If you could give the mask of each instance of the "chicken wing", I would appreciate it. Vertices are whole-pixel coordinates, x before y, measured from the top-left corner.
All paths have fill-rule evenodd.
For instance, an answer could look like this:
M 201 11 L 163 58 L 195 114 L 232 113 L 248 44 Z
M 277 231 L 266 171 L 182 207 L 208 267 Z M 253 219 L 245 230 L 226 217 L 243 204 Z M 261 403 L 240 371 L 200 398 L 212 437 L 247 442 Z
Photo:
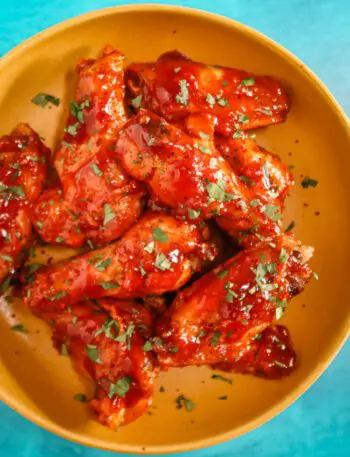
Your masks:
M 124 105 L 124 55 L 110 46 L 106 46 L 100 59 L 95 60 L 83 60 L 77 65 L 78 82 L 75 99 L 70 105 L 70 111 L 66 126 L 64 139 L 60 148 L 55 155 L 55 166 L 64 188 L 69 187 L 70 181 L 74 179 L 74 174 L 94 157 L 99 150 L 106 149 L 114 143 L 116 133 L 126 120 L 126 115 Z
M 284 206 L 284 202 L 290 188 L 294 183 L 293 178 L 286 165 L 282 163 L 278 156 L 267 151 L 259 145 L 244 132 L 236 132 L 235 138 L 216 137 L 215 142 L 217 149 L 228 162 L 243 184 L 250 192 L 252 196 L 251 204 L 265 209 L 270 218 L 278 220 L 281 216 Z M 216 219 L 219 225 L 233 237 L 237 237 L 237 227 L 234 221 L 229 217 L 223 216 Z
M 103 424 L 115 429 L 136 419 L 147 410 L 152 400 L 153 384 L 156 372 L 156 360 L 145 344 L 151 334 L 153 326 L 153 316 L 144 307 L 132 302 L 120 302 L 109 299 L 103 299 L 95 303 L 91 301 L 81 302 L 67 308 L 64 312 L 52 313 L 43 312 L 41 316 L 51 324 L 54 344 L 61 354 L 70 356 L 77 370 L 82 374 L 92 379 L 96 386 L 95 396 L 90 403 L 98 416 L 98 420 Z
M 269 379 L 279 379 L 288 375 L 295 369 L 297 360 L 288 329 L 280 325 L 275 325 L 268 328 L 261 333 L 256 334 L 249 344 L 246 352 L 234 362 L 223 362 L 214 366 L 215 369 L 230 372 L 246 374 L 250 374 Z
M 221 215 L 230 219 L 231 232 L 235 229 L 235 235 L 242 244 L 248 245 L 259 237 L 271 237 L 279 233 L 281 215 L 272 210 L 270 205 L 265 205 L 254 197 L 249 190 L 237 177 L 229 165 L 216 150 L 212 137 L 204 132 L 201 139 L 190 136 L 153 113 L 141 110 L 137 116 L 129 121 L 120 132 L 116 144 L 116 151 L 123 168 L 137 180 L 147 183 L 153 198 L 172 209 L 175 214 L 180 217 L 195 220 L 207 219 Z
M 231 167 L 242 182 L 246 186 L 257 196 L 259 197 L 262 203 L 275 205 L 283 209 L 285 199 L 290 188 L 294 183 L 293 177 L 288 168 L 280 159 L 277 155 L 270 152 L 260 146 L 244 132 L 237 132 L 236 138 L 225 138 L 218 135 L 215 139 L 215 144 L 217 149 L 229 163 Z
M 264 244 L 242 252 L 178 293 L 176 299 L 157 323 L 157 334 L 161 342 L 157 347 L 162 367 L 210 364 L 235 361 L 244 355 L 249 349 L 249 344 L 253 337 L 271 325 L 275 319 L 281 317 L 289 299 L 300 292 L 311 277 L 311 269 L 306 263 L 312 254 L 312 248 L 303 247 L 294 239 L 293 235 L 284 235 L 268 245 Z
M 55 158 L 55 165 L 64 188 L 51 188 L 41 196 L 34 209 L 32 219 L 37 230 L 46 243 L 62 244 L 72 247 L 78 247 L 87 242 L 94 245 L 103 245 L 119 237 L 133 225 L 140 216 L 143 205 L 144 189 L 134 180 L 129 178 L 117 163 L 113 146 L 117 132 L 126 120 L 124 104 L 124 55 L 110 47 L 106 47 L 101 58 L 96 61 L 90 60 L 82 62 L 78 67 L 79 78 L 75 101 L 71 103 L 64 140 Z
M 19 267 L 24 257 L 24 251 L 28 246 L 32 236 L 32 229 L 29 216 L 30 208 L 42 190 L 46 178 L 50 152 L 37 135 L 27 124 L 19 124 L 11 133 L 0 138 L 0 284 L 9 273 L 13 273 L 15 268 Z
M 108 246 L 36 271 L 25 292 L 25 301 L 35 314 L 62 309 L 87 297 L 92 298 L 110 297 L 123 298 L 140 297 L 144 295 L 159 295 L 165 292 L 177 289 L 187 282 L 195 271 L 198 271 L 205 260 L 213 258 L 215 249 L 204 240 L 208 235 L 206 228 L 199 229 L 196 225 L 184 221 L 180 221 L 165 213 L 150 213 L 144 215 L 137 224 L 118 241 Z
M 170 122 L 176 121 L 194 113 L 212 113 L 217 119 L 216 131 L 226 136 L 231 135 L 236 129 L 247 130 L 284 121 L 289 109 L 289 102 L 286 94 L 280 83 L 268 76 L 257 76 L 247 72 L 231 68 L 216 66 L 195 62 L 178 52 L 168 52 L 152 63 L 133 63 L 128 69 L 126 75 L 126 81 L 130 94 L 130 104 L 136 108 L 141 106 L 157 113 Z

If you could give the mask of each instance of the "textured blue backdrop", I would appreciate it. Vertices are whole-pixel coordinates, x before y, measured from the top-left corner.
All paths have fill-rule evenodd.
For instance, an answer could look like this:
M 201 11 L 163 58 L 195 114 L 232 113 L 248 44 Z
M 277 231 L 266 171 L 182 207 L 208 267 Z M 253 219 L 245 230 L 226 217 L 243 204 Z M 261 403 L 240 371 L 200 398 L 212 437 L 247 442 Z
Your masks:
M 197 0 L 169 0 L 152 2 L 194 7 L 225 15 L 247 24 L 270 36 L 293 52 L 321 77 L 345 109 L 350 115 L 350 0 Z M 350 345 L 349 341 L 329 369 L 309 390 L 305 395 L 278 417 L 256 430 L 231 442 L 191 453 L 191 457 L 220 457 L 244 455 L 248 457 L 350 457 Z M 24 39 L 58 22 L 94 9 L 130 3 L 152 3 L 143 1 L 93 0 L 2 0 L 0 7 L 0 56 L 5 53 Z M 112 453 L 90 449 L 61 439 L 22 418 L 6 406 L 0 403 L 0 456 L 5 457 L 77 457 L 110 457 Z

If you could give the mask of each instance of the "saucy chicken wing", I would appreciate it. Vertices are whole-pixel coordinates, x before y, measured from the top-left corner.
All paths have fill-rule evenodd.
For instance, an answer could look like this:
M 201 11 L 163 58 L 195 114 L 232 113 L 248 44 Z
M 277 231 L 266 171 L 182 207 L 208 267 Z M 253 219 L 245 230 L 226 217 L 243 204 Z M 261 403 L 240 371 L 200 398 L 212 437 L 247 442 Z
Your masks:
M 99 422 L 113 429 L 126 424 L 136 419 L 147 410 L 152 400 L 153 386 L 155 375 L 156 362 L 152 352 L 147 351 L 146 340 L 150 337 L 153 326 L 153 316 L 144 307 L 132 302 L 120 302 L 109 299 L 103 299 L 95 303 L 91 301 L 80 302 L 59 313 L 44 313 L 40 316 L 49 322 L 52 328 L 54 344 L 61 354 L 70 356 L 78 372 L 92 379 L 96 386 L 95 396 L 90 403 L 97 414 Z
M 293 177 L 288 168 L 280 159 L 277 155 L 270 152 L 260 146 L 244 132 L 237 132 L 236 138 L 226 138 L 217 136 L 215 139 L 216 148 L 229 163 L 231 167 L 242 182 L 246 186 L 257 196 L 259 197 L 262 203 L 267 203 L 275 205 L 282 208 L 289 189 L 294 183 Z
M 72 247 L 78 247 L 87 242 L 94 245 L 103 245 L 119 237 L 133 225 L 141 214 L 145 192 L 140 184 L 128 177 L 117 163 L 113 145 L 118 131 L 126 120 L 124 104 L 124 55 L 107 46 L 101 58 L 96 61 L 91 60 L 83 61 L 78 67 L 79 78 L 75 101 L 70 104 L 70 114 L 67 122 L 66 133 L 61 147 L 55 156 L 55 165 L 64 189 L 54 188 L 45 191 L 35 206 L 32 217 L 33 222 L 38 232 L 45 242 L 66 245 Z
M 178 289 L 190 279 L 193 273 L 199 270 L 203 262 L 213 258 L 215 249 L 204 240 L 208 235 L 206 228 L 199 229 L 196 225 L 184 221 L 180 221 L 165 213 L 150 213 L 144 215 L 137 224 L 118 241 L 108 246 L 42 269 L 37 270 L 25 293 L 25 301 L 35 314 L 62 309 L 87 297 L 92 298 L 110 297 L 123 298 L 140 297 L 144 295 L 159 295 L 165 292 Z
M 143 107 L 155 112 L 162 116 L 169 122 L 176 121 L 194 113 L 211 113 L 217 118 L 216 131 L 225 136 L 229 136 L 236 130 L 246 130 L 285 121 L 289 108 L 289 102 L 285 92 L 280 83 L 268 76 L 258 76 L 237 69 L 208 65 L 193 61 L 180 53 L 175 51 L 160 56 L 156 63 L 134 63 L 127 69 L 126 80 L 130 95 L 130 104 L 135 108 Z
M 171 208 L 177 216 L 198 221 L 222 215 L 230 220 L 231 227 L 230 234 L 235 228 L 235 235 L 242 244 L 247 245 L 259 237 L 272 237 L 280 232 L 279 222 L 281 215 L 271 210 L 270 205 L 265 205 L 256 200 L 247 187 L 240 182 L 228 163 L 216 150 L 212 137 L 204 132 L 201 138 L 196 138 L 169 124 L 158 116 L 142 109 L 136 117 L 127 122 L 119 134 L 116 144 L 116 151 L 120 161 L 126 172 L 138 180 L 147 183 L 153 199 Z
M 25 124 L 19 124 L 11 133 L 0 138 L 0 285 L 9 273 L 13 273 L 15 268 L 19 267 L 24 257 L 24 251 L 29 245 L 32 235 L 32 227 L 30 221 L 30 208 L 41 192 L 46 178 L 50 152 L 40 139 L 38 134 Z
M 261 333 L 256 334 L 247 347 L 243 355 L 233 362 L 223 362 L 216 365 L 213 368 L 229 372 L 249 374 L 269 379 L 279 379 L 290 374 L 296 368 L 296 355 L 291 340 L 288 329 L 280 325 L 275 325 L 268 328 Z
M 249 345 L 253 337 L 271 325 L 275 319 L 281 317 L 288 302 L 293 296 L 301 292 L 313 273 L 307 263 L 312 254 L 312 249 L 300 245 L 291 234 L 277 238 L 273 244 L 265 244 L 243 251 L 214 270 L 205 275 L 188 287 L 179 292 L 171 306 L 160 319 L 157 325 L 157 334 L 162 343 L 157 346 L 161 367 L 212 364 L 237 361 L 249 350 Z

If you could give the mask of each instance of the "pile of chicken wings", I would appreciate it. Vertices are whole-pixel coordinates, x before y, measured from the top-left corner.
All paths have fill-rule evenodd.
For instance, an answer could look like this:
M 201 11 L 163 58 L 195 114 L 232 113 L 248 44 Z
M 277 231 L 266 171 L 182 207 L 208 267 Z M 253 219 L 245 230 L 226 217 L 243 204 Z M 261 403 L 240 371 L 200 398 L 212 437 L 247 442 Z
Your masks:
M 78 371 L 93 380 L 97 390 L 90 402 L 100 422 L 114 429 L 134 420 L 145 412 L 151 404 L 155 379 L 160 370 L 191 365 L 206 365 L 229 372 L 246 373 L 275 379 L 287 375 L 295 366 L 296 358 L 287 329 L 275 323 L 283 314 L 291 298 L 302 291 L 313 273 L 307 263 L 314 250 L 302 245 L 291 232 L 282 230 L 282 210 L 294 178 L 279 157 L 256 144 L 249 130 L 285 121 L 290 104 L 283 87 L 271 77 L 253 75 L 244 71 L 199 63 L 177 52 L 169 52 L 150 63 L 134 63 L 125 69 L 123 53 L 107 46 L 98 60 L 82 60 L 77 66 L 77 84 L 75 98 L 70 104 L 63 140 L 52 156 L 38 134 L 24 123 L 0 140 L 0 279 L 3 291 L 25 262 L 28 249 L 40 240 L 50 244 L 86 249 L 79 256 L 38 268 L 23 267 L 20 272 L 22 296 L 27 307 L 51 326 L 54 345 L 61 354 L 69 355 Z M 48 170 L 53 166 L 57 177 L 48 179 Z

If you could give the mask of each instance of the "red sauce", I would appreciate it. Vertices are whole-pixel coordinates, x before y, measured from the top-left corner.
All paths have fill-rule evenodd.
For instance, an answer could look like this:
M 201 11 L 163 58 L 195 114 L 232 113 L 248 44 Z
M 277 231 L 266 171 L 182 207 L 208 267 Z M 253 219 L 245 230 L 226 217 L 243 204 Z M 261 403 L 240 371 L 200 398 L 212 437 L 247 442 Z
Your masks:
M 32 236 L 32 229 L 30 221 L 30 211 L 32 204 L 42 191 L 46 177 L 50 152 L 40 139 L 37 133 L 32 130 L 27 124 L 19 124 L 11 133 L 0 138 L 0 283 L 21 264 L 25 255 L 24 249 L 28 246 Z
M 215 366 L 214 368 L 224 371 L 247 374 L 263 377 L 269 379 L 279 379 L 290 374 L 295 369 L 297 360 L 295 352 L 293 348 L 289 332 L 287 328 L 280 325 L 269 327 L 260 334 L 255 335 L 254 339 L 248 344 L 247 351 L 237 361 L 228 363 L 221 363 Z
M 225 136 L 231 135 L 235 130 L 246 130 L 276 123 L 285 120 L 289 107 L 289 102 L 285 92 L 279 82 L 268 76 L 259 76 L 240 70 L 195 62 L 177 52 L 171 52 L 163 55 L 154 63 L 141 64 L 137 63 L 131 65 L 128 70 L 126 80 L 132 99 L 141 95 L 140 105 L 161 115 L 170 122 L 176 121 L 194 113 L 211 113 L 217 118 L 216 131 Z
M 35 226 L 41 237 L 48 243 L 78 247 L 87 242 L 96 246 L 105 244 L 119 237 L 132 227 L 141 214 L 145 192 L 141 185 L 128 177 L 117 163 L 113 146 L 115 141 L 117 132 L 126 120 L 124 104 L 124 56 L 110 47 L 106 47 L 101 58 L 96 61 L 90 60 L 84 61 L 77 67 L 78 83 L 75 102 L 71 104 L 64 140 L 55 158 L 55 163 L 63 188 L 53 188 L 43 193 L 35 206 L 32 218 Z

